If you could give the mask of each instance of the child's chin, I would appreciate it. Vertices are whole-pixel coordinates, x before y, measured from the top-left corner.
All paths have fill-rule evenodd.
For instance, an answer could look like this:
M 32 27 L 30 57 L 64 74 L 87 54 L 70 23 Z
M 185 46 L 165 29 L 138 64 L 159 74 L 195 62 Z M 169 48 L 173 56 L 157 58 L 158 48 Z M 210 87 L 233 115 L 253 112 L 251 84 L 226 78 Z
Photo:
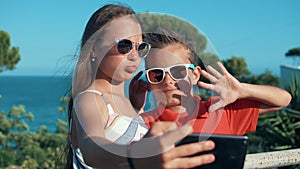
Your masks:
M 169 99 L 167 102 L 167 104 L 169 107 L 182 106 L 180 101 L 181 100 L 177 99 L 172 98 L 174 99 Z

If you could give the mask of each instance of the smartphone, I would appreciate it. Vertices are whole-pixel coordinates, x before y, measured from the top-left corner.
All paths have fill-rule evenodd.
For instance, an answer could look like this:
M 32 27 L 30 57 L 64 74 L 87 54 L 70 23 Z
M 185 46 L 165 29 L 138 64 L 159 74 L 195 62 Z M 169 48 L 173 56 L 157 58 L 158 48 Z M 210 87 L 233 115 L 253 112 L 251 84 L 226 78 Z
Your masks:
M 193 135 L 189 135 L 177 143 L 176 146 L 196 142 L 207 140 L 211 140 L 215 142 L 215 147 L 213 150 L 204 152 L 198 153 L 192 156 L 194 156 L 204 154 L 214 154 L 215 158 L 215 160 L 213 163 L 196 167 L 194 168 L 197 169 L 243 169 L 245 158 L 247 153 L 248 141 L 248 137 L 246 136 L 227 135 L 211 134 L 191 134 Z

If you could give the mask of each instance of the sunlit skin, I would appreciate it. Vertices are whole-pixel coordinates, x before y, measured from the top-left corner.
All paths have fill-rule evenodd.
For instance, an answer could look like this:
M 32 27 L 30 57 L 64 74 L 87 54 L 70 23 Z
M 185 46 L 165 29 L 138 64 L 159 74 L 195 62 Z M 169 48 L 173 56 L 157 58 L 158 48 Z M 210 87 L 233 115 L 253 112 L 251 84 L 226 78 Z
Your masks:
M 134 42 L 141 42 L 142 40 L 140 25 L 128 17 L 122 17 L 124 18 L 117 19 L 107 24 L 97 35 L 98 39 L 93 47 L 93 55 L 99 59 L 100 65 L 95 65 L 98 67 L 96 77 L 94 81 L 86 90 L 93 90 L 95 89 L 105 94 L 112 106 L 114 110 L 128 116 L 137 116 L 129 102 L 124 96 L 124 81 L 129 79 L 132 77 L 136 67 L 140 64 L 142 58 L 138 57 L 137 53 L 134 48 L 128 55 L 121 54 L 117 52 L 115 38 L 124 39 L 129 39 Z M 89 106 L 78 106 L 75 101 L 76 115 L 80 120 L 80 124 L 84 130 L 78 132 L 79 139 L 83 138 L 87 135 L 102 137 L 105 137 L 104 129 L 109 116 L 107 110 L 102 108 L 106 108 L 106 104 L 100 96 L 95 95 L 92 97 L 83 95 L 77 100 L 80 102 L 94 103 L 98 105 L 93 108 Z M 73 143 L 77 143 L 77 139 L 73 133 L 74 140 Z M 118 111 L 121 109 L 127 110 L 129 111 Z M 90 114 L 83 113 L 88 110 Z M 83 107 L 85 107 L 83 110 L 79 110 Z M 119 29 L 122 25 L 123 29 Z M 118 102 L 118 106 L 114 104 Z
M 197 80 L 200 75 L 200 67 L 196 66 L 194 70 L 188 68 L 188 75 L 185 79 L 177 81 L 173 79 L 167 72 L 165 75 L 165 77 L 161 83 L 157 84 L 149 84 L 154 95 L 157 101 L 165 104 L 169 108 L 177 112 L 184 112 L 187 110 L 181 105 L 185 102 L 189 102 L 192 100 L 185 100 L 193 98 L 187 96 L 193 96 L 192 86 L 197 84 Z M 189 55 L 188 51 L 180 44 L 176 44 L 174 45 L 170 45 L 162 49 L 155 49 L 151 50 L 146 60 L 146 68 L 157 68 L 155 67 L 165 68 L 177 64 L 190 64 Z
M 126 98 L 123 97 L 124 93 L 124 81 L 130 79 L 136 71 L 142 59 L 143 58 L 139 57 L 135 47 L 134 47 L 130 53 L 126 54 L 122 54 L 118 52 L 115 39 L 120 39 L 118 40 L 126 39 L 130 40 L 135 43 L 139 43 L 142 42 L 142 37 L 141 35 L 142 31 L 140 25 L 133 20 L 124 17 L 124 18 L 114 20 L 106 25 L 99 36 L 101 39 L 97 41 L 94 47 L 94 52 L 97 57 L 104 55 L 101 59 L 102 59 L 98 68 L 95 81 L 90 87 L 89 89 L 96 89 L 107 95 L 107 97 L 115 111 L 121 114 L 129 116 L 137 116 L 134 110 Z M 105 113 L 101 116 L 104 116 L 104 121 L 108 121 L 108 115 L 109 114 Z M 102 52 L 107 50 L 107 53 Z M 129 111 L 122 111 L 127 110 Z
M 105 56 L 103 58 L 99 66 L 99 71 L 96 75 L 100 76 L 103 74 L 108 77 L 117 82 L 117 81 L 122 82 L 131 78 L 137 69 L 140 64 L 142 58 L 138 56 L 137 52 L 135 48 L 128 54 L 124 55 L 125 54 L 120 54 L 117 50 L 115 39 L 128 39 L 135 43 L 142 42 L 141 28 L 135 21 L 123 19 L 119 19 L 118 22 L 114 21 L 108 24 L 103 30 L 103 37 L 100 38 L 105 40 L 104 42 L 100 40 L 98 47 L 97 43 L 94 48 L 94 52 L 97 54 L 103 54 L 103 48 L 109 49 Z M 128 26 L 124 26 L 125 23 Z M 119 28 L 122 27 L 122 29 Z
M 132 156 L 139 157 L 152 156 L 152 158 L 134 158 L 133 162 L 136 168 L 191 168 L 202 164 L 206 164 L 214 161 L 214 155 L 208 154 L 187 158 L 185 157 L 200 152 L 210 150 L 214 148 L 214 143 L 210 141 L 199 142 L 177 147 L 173 147 L 175 143 L 190 133 L 192 128 L 188 125 L 178 129 L 173 123 L 161 122 L 157 123 L 148 131 L 143 139 L 132 144 L 126 145 L 116 144 L 106 139 L 105 130 L 109 117 L 108 108 L 104 100 L 99 94 L 93 93 L 84 93 L 74 99 L 74 122 L 72 126 L 72 146 L 77 149 L 79 146 L 85 161 L 88 165 L 98 168 L 123 168 L 119 166 L 124 163 L 123 169 L 127 167 L 128 148 Z M 92 67 L 96 73 L 96 77 L 90 86 L 83 90 L 97 90 L 104 94 L 111 105 L 115 113 L 129 117 L 134 117 L 138 116 L 125 95 L 124 88 L 125 80 L 131 79 L 142 59 L 134 48 L 129 54 L 121 54 L 117 51 L 115 38 L 122 39 L 128 39 L 135 43 L 142 43 L 141 29 L 140 25 L 132 20 L 124 19 L 115 19 L 114 21 L 107 24 L 98 35 L 99 37 L 94 45 L 91 57 L 95 57 Z M 79 77 L 78 81 L 79 85 L 83 78 Z M 87 58 L 89 62 L 93 58 Z
M 189 70 L 188 78 L 178 81 L 173 80 L 166 72 L 165 79 L 159 84 L 149 84 L 158 102 L 164 103 L 167 107 L 176 112 L 184 112 L 186 107 L 194 103 L 189 104 L 187 103 L 193 101 L 192 97 L 188 96 L 193 96 L 192 91 L 192 85 L 197 85 L 205 89 L 213 91 L 221 97 L 209 107 L 209 112 L 213 112 L 226 106 L 236 101 L 236 100 L 245 98 L 261 102 L 259 112 L 260 114 L 277 111 L 287 106 L 291 99 L 291 95 L 286 91 L 280 88 L 272 86 L 243 83 L 240 82 L 228 72 L 221 62 L 217 62 L 217 65 L 220 70 L 219 73 L 216 69 L 209 65 L 206 67 L 207 71 L 199 69 L 201 67 L 197 67 L 193 70 Z M 146 59 L 146 68 L 161 67 L 168 67 L 173 64 L 184 63 L 186 64 L 190 63 L 188 53 L 186 49 L 178 44 L 172 44 L 160 49 L 152 49 L 149 55 Z M 201 75 L 208 79 L 212 83 L 206 83 L 201 81 L 197 82 Z M 133 102 L 133 105 L 139 105 L 136 107 L 141 107 L 140 100 L 137 104 Z M 139 93 L 140 96 L 134 96 L 137 98 L 143 95 Z M 188 101 L 184 99 L 191 99 Z M 131 83 L 135 85 L 135 82 Z M 142 100 L 144 99 L 137 99 Z

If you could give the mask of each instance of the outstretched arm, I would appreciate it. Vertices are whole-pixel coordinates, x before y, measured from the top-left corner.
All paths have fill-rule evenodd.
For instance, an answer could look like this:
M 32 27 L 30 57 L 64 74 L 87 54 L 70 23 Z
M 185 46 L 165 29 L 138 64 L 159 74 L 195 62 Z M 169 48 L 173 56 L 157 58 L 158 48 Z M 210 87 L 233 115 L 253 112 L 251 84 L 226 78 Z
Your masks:
M 105 138 L 105 132 L 104 130 L 108 116 L 105 102 L 99 95 L 88 93 L 90 94 L 83 94 L 76 98 L 74 102 L 74 120 L 76 128 L 75 127 L 78 142 L 78 146 L 72 145 L 75 147 L 79 147 L 83 155 L 84 161 L 90 166 L 98 168 L 121 168 L 128 169 L 129 167 L 127 157 L 129 153 L 135 168 L 192 168 L 204 164 L 210 163 L 214 161 L 214 156 L 210 154 L 201 155 L 193 157 L 188 157 L 197 153 L 213 149 L 215 144 L 211 141 L 206 141 L 179 146 L 175 148 L 175 143 L 191 133 L 192 127 L 187 125 L 178 129 L 174 123 L 164 122 L 155 123 L 146 135 L 145 137 L 138 141 L 128 145 L 123 145 L 112 142 Z
M 286 91 L 280 88 L 272 86 L 260 85 L 249 84 L 240 82 L 228 72 L 221 62 L 216 62 L 221 71 L 221 73 L 216 70 L 210 66 L 207 67 L 208 72 L 202 70 L 200 74 L 210 80 L 211 84 L 200 82 L 197 84 L 201 87 L 211 90 L 215 92 L 220 96 L 220 100 L 216 103 L 212 104 L 209 110 L 212 112 L 216 110 L 224 107 L 229 104 L 234 102 L 239 99 L 245 98 L 255 100 L 261 103 L 260 109 L 260 113 L 265 113 L 278 110 L 284 108 L 289 104 L 291 99 L 291 95 Z
M 161 123 L 155 127 L 159 130 L 148 138 L 144 138 L 138 141 L 128 145 L 115 144 L 102 137 L 86 137 L 80 140 L 80 146 L 86 163 L 94 167 L 109 168 L 120 168 L 129 169 L 128 158 L 130 158 L 135 168 L 160 168 L 164 169 L 179 168 L 191 168 L 213 162 L 215 158 L 212 154 L 196 155 L 198 156 L 188 157 L 194 154 L 214 149 L 215 144 L 210 140 L 182 145 L 174 148 L 174 144 L 188 134 L 187 130 L 192 128 L 186 126 L 172 130 L 170 130 L 170 125 L 166 122 L 159 122 Z M 162 131 L 167 128 L 167 131 Z

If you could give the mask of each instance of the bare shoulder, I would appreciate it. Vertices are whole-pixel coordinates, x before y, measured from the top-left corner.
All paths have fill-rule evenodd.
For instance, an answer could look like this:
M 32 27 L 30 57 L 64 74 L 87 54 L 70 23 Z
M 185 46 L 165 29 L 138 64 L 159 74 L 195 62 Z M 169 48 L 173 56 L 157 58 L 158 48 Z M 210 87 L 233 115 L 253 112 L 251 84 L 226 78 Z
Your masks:
M 74 108 L 76 109 L 75 111 L 82 114 L 83 113 L 85 114 L 99 116 L 99 115 L 102 116 L 102 119 L 108 119 L 108 115 L 109 115 L 107 106 L 107 102 L 100 92 L 95 90 L 87 90 L 87 91 L 80 93 L 74 100 Z

